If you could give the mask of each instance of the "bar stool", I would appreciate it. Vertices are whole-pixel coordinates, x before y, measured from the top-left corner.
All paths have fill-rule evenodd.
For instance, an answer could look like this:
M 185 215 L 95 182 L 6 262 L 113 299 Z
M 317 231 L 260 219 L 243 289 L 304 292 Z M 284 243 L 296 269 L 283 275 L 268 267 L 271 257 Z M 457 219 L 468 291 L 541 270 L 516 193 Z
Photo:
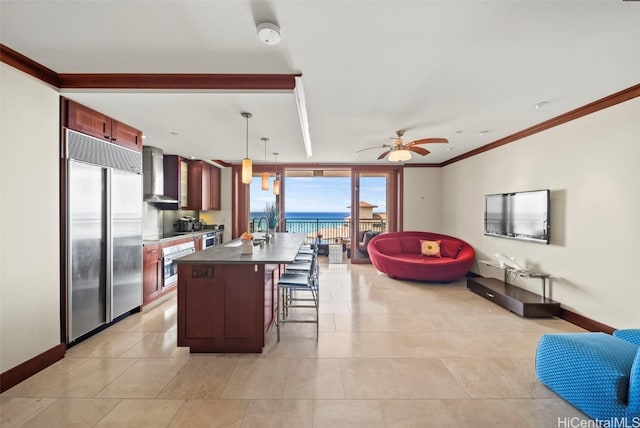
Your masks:
M 280 325 L 286 323 L 316 323 L 316 340 L 318 340 L 319 326 L 319 294 L 318 271 L 317 256 L 311 260 L 309 273 L 301 273 L 286 271 L 283 273 L 278 282 L 278 295 L 281 303 L 278 312 L 276 325 L 277 331 L 277 341 L 280 341 Z M 289 308 L 306 308 L 315 309 L 315 319 L 289 319 Z M 311 297 L 303 297 L 295 296 L 294 293 L 310 293 Z M 306 304 L 300 304 L 297 302 L 306 302 Z
M 287 265 L 285 271 L 285 272 L 294 273 L 303 273 L 310 274 L 312 266 L 312 262 L 310 261 L 294 261 L 294 262 Z
M 313 254 L 304 254 L 298 253 L 295 258 L 295 261 L 304 261 L 311 262 L 315 255 Z

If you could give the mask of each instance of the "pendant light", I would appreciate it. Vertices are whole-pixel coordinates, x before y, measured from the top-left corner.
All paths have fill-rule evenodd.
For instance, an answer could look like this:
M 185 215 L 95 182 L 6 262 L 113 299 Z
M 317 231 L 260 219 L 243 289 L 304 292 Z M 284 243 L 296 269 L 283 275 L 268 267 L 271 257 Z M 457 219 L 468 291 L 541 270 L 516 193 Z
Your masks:
M 269 190 L 269 174 L 266 170 L 267 161 L 266 158 L 266 151 L 267 143 L 269 139 L 265 137 L 260 138 L 264 142 L 265 152 L 264 150 L 265 156 L 264 154 L 265 163 L 264 165 L 265 171 L 261 173 L 262 179 L 262 185 L 261 189 L 267 191 L 265 190 Z
M 275 179 L 273 183 L 273 194 L 275 195 L 279 195 L 280 193 L 280 181 L 279 177 L 278 172 L 276 172 Z M 279 153 L 275 153 L 274 151 L 273 155 L 275 155 L 275 162 L 277 165 L 277 157 Z
M 242 181 L 245 185 L 251 183 L 252 179 L 252 162 L 250 158 L 249 160 L 248 153 L 248 124 L 249 118 L 251 118 L 253 114 L 246 112 L 240 113 L 246 120 L 246 157 L 242 161 Z

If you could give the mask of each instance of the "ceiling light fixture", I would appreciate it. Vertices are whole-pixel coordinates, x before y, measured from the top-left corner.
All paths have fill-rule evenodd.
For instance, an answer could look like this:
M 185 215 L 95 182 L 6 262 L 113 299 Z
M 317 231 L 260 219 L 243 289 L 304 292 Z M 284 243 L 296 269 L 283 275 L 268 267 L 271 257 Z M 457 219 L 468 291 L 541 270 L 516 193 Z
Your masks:
M 273 183 L 273 194 L 275 195 L 279 195 L 280 193 L 280 181 L 279 176 L 277 171 L 276 169 L 275 179 Z M 273 154 L 275 157 L 275 162 L 277 165 L 277 157 L 279 153 L 275 152 Z
M 262 179 L 262 184 L 261 189 L 265 191 L 269 189 L 269 174 L 266 170 L 267 162 L 266 155 L 267 149 L 266 151 L 267 143 L 269 139 L 265 137 L 260 138 L 264 143 L 264 147 L 265 147 L 264 151 L 265 155 L 264 156 L 265 161 L 264 166 L 265 170 L 261 173 Z
M 277 45 L 281 40 L 281 36 L 280 29 L 278 25 L 272 22 L 266 21 L 259 23 L 257 27 L 257 32 L 259 40 L 263 43 L 267 45 Z
M 248 153 L 248 143 L 249 127 L 248 122 L 252 115 L 253 114 L 246 112 L 240 113 L 246 120 L 246 157 L 242 161 L 242 181 L 245 185 L 251 183 L 252 179 L 252 162 L 250 158 L 249 160 Z
M 412 156 L 411 155 L 410 151 L 402 149 L 392 151 L 389 155 L 388 160 L 391 161 L 396 162 L 400 162 L 410 160 Z
M 540 109 L 551 103 L 548 101 L 542 101 L 537 103 L 536 102 L 535 107 L 536 109 Z
M 310 137 L 308 115 L 306 105 L 306 99 L 302 80 L 302 76 L 295 76 L 295 86 L 294 90 L 301 128 L 306 154 L 308 158 L 312 156 L 311 139 Z

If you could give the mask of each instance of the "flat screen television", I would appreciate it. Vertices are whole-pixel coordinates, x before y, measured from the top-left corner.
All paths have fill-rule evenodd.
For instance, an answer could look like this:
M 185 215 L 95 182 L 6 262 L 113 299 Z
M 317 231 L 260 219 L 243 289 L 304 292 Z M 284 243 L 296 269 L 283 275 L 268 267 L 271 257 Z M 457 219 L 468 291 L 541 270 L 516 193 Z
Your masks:
M 549 220 L 550 190 L 537 190 L 531 191 L 485 195 L 484 235 L 537 242 L 548 244 L 550 227 Z

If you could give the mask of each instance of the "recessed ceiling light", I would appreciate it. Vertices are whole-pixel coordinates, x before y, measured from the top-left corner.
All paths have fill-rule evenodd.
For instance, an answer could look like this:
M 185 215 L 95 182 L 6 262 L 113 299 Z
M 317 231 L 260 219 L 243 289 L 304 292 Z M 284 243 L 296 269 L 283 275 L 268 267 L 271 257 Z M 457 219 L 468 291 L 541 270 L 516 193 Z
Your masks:
M 463 130 L 459 130 L 455 131 L 455 133 L 460 134 L 464 132 Z
M 479 131 L 478 135 L 481 136 L 486 134 L 490 132 L 491 131 L 486 130 L 483 130 Z
M 537 103 L 536 102 L 535 107 L 536 109 L 540 109 L 551 103 L 548 101 L 542 101 Z
M 276 45 L 280 42 L 281 38 L 280 28 L 276 23 L 265 21 L 260 23 L 257 27 L 257 31 L 258 37 L 264 44 L 271 45 Z
M 452 147 L 448 147 L 444 150 L 447 151 L 451 151 L 454 149 Z
M 174 136 L 180 135 L 179 134 L 179 133 L 174 131 L 169 133 Z

